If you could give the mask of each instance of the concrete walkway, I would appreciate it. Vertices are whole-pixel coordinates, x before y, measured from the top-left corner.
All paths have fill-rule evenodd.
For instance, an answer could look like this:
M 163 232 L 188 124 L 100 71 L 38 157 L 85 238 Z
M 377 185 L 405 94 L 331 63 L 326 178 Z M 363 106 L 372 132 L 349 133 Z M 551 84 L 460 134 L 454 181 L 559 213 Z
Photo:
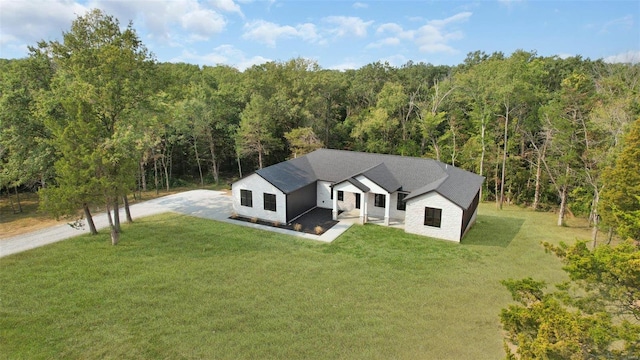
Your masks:
M 232 198 L 223 192 L 207 190 L 192 190 L 155 199 L 131 205 L 130 210 L 134 219 L 158 214 L 166 212 L 175 212 L 207 219 L 222 221 L 237 225 L 251 227 L 324 242 L 331 242 L 349 228 L 353 224 L 348 221 L 342 221 L 320 236 L 288 230 L 228 219 L 232 211 Z M 64 224 L 9 238 L 0 240 L 0 257 L 6 256 L 74 237 L 89 232 L 88 228 L 80 229 L 75 229 L 68 225 Z M 95 225 L 98 230 L 108 227 L 106 212 L 93 217 Z M 120 218 L 125 219 L 124 209 L 121 209 Z

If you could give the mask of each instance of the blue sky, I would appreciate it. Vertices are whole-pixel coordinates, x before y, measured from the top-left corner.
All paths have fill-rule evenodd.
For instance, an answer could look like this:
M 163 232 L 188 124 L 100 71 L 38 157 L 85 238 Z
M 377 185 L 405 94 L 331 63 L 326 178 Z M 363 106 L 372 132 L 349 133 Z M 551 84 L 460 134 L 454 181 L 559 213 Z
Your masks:
M 531 0 L 487 1 L 329 1 L 289 0 L 285 1 L 217 0 L 120 0 L 58 1 L 0 0 L 0 58 L 18 58 L 27 56 L 27 46 L 42 40 L 60 39 L 62 31 L 68 30 L 73 19 L 92 8 L 99 8 L 116 17 L 125 25 L 131 20 L 139 36 L 159 61 L 184 62 L 205 65 L 227 64 L 242 69 L 268 61 L 285 61 L 294 57 L 314 59 L 324 68 L 339 69 L 357 68 L 375 61 L 386 61 L 395 66 L 400 66 L 410 60 L 441 65 L 455 65 L 461 63 L 469 52 L 480 50 L 489 53 L 501 51 L 508 55 L 516 49 L 533 50 L 544 56 L 580 56 L 593 59 L 602 58 L 610 62 L 640 62 L 640 1 L 537 1 Z

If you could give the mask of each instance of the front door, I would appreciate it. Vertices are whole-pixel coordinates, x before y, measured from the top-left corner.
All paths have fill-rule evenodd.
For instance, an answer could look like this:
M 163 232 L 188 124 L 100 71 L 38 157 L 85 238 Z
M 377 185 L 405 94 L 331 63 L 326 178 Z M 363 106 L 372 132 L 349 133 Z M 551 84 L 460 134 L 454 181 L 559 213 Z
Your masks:
M 361 198 L 361 194 L 357 193 L 355 195 L 355 207 L 356 209 L 360 209 Z

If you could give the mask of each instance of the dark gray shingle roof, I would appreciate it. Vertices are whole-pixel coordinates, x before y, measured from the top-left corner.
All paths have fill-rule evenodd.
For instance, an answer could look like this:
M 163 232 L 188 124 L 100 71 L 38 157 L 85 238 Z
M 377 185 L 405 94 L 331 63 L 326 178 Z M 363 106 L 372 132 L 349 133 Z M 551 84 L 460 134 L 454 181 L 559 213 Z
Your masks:
M 399 190 L 402 186 L 401 184 L 383 162 L 362 173 L 366 177 L 387 191 L 391 193 Z
M 389 192 L 400 190 L 409 193 L 408 200 L 429 192 L 435 191 L 465 209 L 470 205 L 484 180 L 481 176 L 431 159 L 328 149 L 320 149 L 304 156 L 277 164 L 257 171 L 259 175 L 285 193 L 289 193 L 319 180 L 335 183 L 347 180 L 362 174 Z
M 307 157 L 303 156 L 298 158 L 293 159 L 270 166 L 256 171 L 257 174 L 273 185 L 284 193 L 287 194 L 312 183 L 318 180 Z

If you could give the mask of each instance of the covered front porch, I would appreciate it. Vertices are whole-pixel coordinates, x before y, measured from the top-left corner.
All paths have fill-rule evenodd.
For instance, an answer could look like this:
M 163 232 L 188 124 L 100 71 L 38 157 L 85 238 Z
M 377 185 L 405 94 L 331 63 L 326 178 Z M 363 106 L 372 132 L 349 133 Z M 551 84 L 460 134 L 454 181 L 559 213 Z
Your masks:
M 360 209 L 355 209 L 350 211 L 342 211 L 338 214 L 337 219 L 339 221 L 345 221 L 351 223 L 357 224 L 361 224 L 366 223 L 399 228 L 404 230 L 404 219 L 390 217 L 389 220 L 388 225 L 385 225 L 384 217 L 368 215 L 366 221 L 367 222 L 363 222 L 364 217 L 362 217 L 360 213 Z
M 332 186 L 332 215 L 334 220 L 343 219 L 352 219 L 356 222 L 361 224 L 370 223 L 375 223 L 387 226 L 393 226 L 404 225 L 403 220 L 393 219 L 390 217 L 391 207 L 391 194 L 377 185 L 358 180 L 353 177 Z

